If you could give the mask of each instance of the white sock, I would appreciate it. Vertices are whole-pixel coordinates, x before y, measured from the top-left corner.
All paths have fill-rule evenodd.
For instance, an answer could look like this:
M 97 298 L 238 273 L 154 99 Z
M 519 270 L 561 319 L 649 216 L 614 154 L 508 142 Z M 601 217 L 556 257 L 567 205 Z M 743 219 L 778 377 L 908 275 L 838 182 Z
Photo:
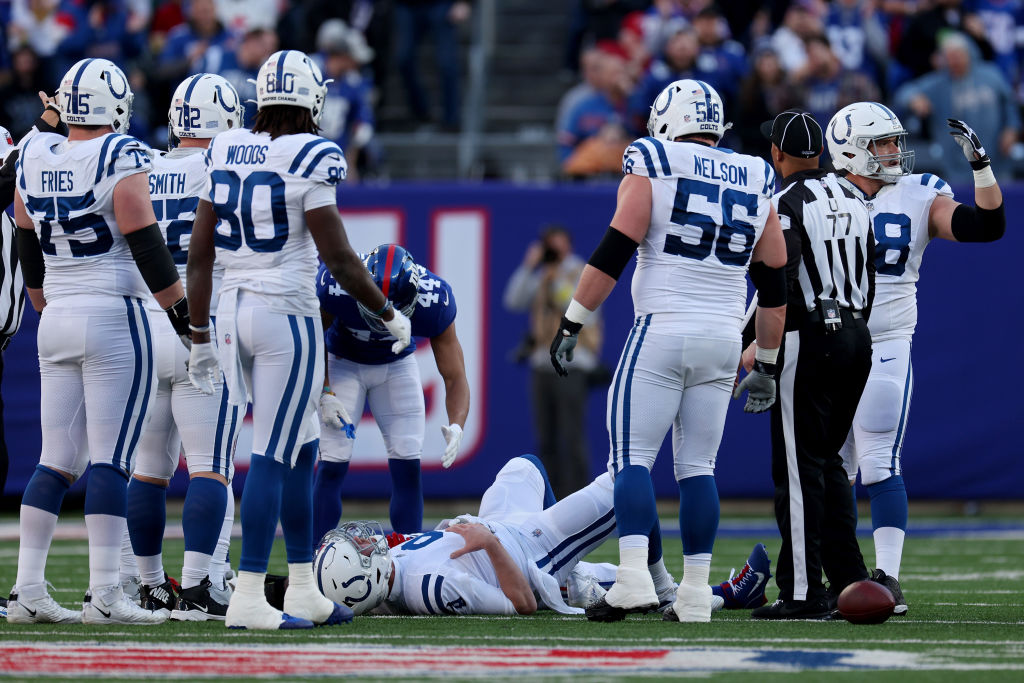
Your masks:
M 649 538 L 645 535 L 627 535 L 619 538 L 620 562 L 619 566 L 634 569 L 646 569 L 647 565 Z
M 889 576 L 898 579 L 901 563 L 902 553 L 905 537 L 905 531 L 895 527 L 881 527 L 873 531 L 873 536 L 876 555 L 876 567 L 883 570 Z
M 306 563 L 288 563 L 289 588 L 294 587 L 302 589 L 311 588 L 315 589 L 312 562 Z
M 180 582 L 183 589 L 198 586 L 206 576 L 210 573 L 212 556 L 207 554 L 194 551 L 185 551 L 181 578 Z M 217 586 L 221 585 L 218 581 Z
M 655 588 L 659 595 L 664 592 L 670 589 L 674 589 L 674 581 L 672 577 L 667 571 L 662 557 L 654 564 L 647 566 L 650 572 L 654 581 Z
M 45 582 L 44 572 L 49 548 L 54 534 L 58 516 L 37 507 L 22 505 L 20 509 L 19 530 L 20 539 L 16 585 L 20 588 Z
M 127 525 L 125 525 L 125 529 L 122 537 L 120 567 L 120 580 L 122 583 L 131 578 L 140 578 L 139 567 L 130 540 L 130 536 L 127 529 Z
M 141 579 L 143 584 L 152 588 L 159 586 L 165 581 L 164 569 L 162 563 L 162 553 L 151 556 L 137 556 Z
M 209 575 L 213 583 L 218 586 L 223 585 L 225 573 L 231 569 L 228 559 L 235 511 L 235 501 L 232 487 L 228 483 L 227 490 L 227 505 L 216 550 L 210 562 Z
M 251 598 L 258 598 L 266 602 L 264 590 L 264 586 L 266 574 L 262 573 L 247 571 L 239 571 L 237 586 L 233 595 L 238 595 Z
M 694 586 L 704 586 L 708 585 L 712 555 L 708 553 L 684 555 L 684 570 L 682 583 Z
M 124 517 L 104 514 L 87 514 L 85 518 L 87 528 L 89 551 L 90 585 L 93 589 L 115 585 L 119 585 L 120 560 L 123 536 L 126 522 Z

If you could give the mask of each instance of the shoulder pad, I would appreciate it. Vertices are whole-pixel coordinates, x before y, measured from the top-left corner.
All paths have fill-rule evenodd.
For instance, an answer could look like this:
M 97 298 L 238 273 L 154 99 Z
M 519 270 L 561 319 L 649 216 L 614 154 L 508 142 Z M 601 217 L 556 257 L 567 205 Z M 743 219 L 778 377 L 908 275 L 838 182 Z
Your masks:
M 651 178 L 672 176 L 672 171 L 664 145 L 661 141 L 651 137 L 636 139 L 625 151 L 623 158 L 623 174 L 629 174 L 645 176 Z
M 287 173 L 331 185 L 335 185 L 347 177 L 347 166 L 342 150 L 335 142 L 317 137 L 305 143 L 294 156 Z
M 911 176 L 911 178 L 918 179 L 919 184 L 932 190 L 935 194 L 939 194 L 952 197 L 953 193 L 949 184 L 936 175 L 930 173 L 926 173 L 919 176 Z
M 127 135 L 111 134 L 106 137 L 101 148 L 95 180 L 97 184 L 106 177 L 110 177 L 119 172 L 138 170 L 142 172 L 150 172 L 152 165 L 151 159 L 154 152 L 148 146 L 133 137 Z

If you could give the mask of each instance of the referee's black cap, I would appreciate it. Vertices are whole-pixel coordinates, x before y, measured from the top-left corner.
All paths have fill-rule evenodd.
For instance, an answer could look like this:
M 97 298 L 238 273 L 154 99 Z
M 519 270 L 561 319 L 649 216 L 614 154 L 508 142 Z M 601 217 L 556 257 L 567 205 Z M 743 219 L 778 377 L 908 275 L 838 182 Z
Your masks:
M 761 124 L 760 129 L 763 135 L 774 143 L 783 152 L 788 155 L 806 159 L 810 159 L 819 156 L 823 151 L 823 133 L 821 127 L 810 113 L 795 108 L 781 113 L 772 120 Z

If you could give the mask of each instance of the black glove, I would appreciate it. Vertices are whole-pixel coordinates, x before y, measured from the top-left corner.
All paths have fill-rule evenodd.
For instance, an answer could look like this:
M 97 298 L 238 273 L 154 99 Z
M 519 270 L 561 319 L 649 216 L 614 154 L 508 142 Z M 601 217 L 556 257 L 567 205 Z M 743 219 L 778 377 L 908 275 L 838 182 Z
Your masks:
M 186 348 L 191 348 L 191 332 L 189 326 L 189 313 L 187 299 L 183 297 L 165 310 L 176 333 L 182 341 Z
M 565 376 L 569 373 L 562 363 L 563 359 L 570 362 L 573 360 L 574 350 L 578 340 L 578 335 L 582 327 L 582 324 L 569 321 L 564 315 L 552 343 L 550 349 L 551 362 L 557 373 L 561 376 Z
M 769 409 L 776 402 L 776 384 L 775 380 L 776 364 L 755 360 L 751 370 L 735 389 L 733 393 L 733 398 L 738 398 L 744 390 L 749 391 L 747 401 L 744 407 L 744 411 L 750 413 L 760 413 Z
M 991 159 L 987 154 L 977 134 L 963 121 L 950 118 L 946 120 L 951 129 L 950 134 L 961 148 L 973 170 L 980 171 L 991 164 Z

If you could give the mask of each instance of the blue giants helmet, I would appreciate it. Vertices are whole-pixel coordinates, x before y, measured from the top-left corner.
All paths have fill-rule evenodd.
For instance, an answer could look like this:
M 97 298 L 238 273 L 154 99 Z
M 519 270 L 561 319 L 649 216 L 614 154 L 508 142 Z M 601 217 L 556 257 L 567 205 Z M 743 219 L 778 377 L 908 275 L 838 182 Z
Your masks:
M 408 317 L 412 315 L 416 305 L 420 281 L 420 269 L 409 252 L 401 246 L 393 244 L 382 244 L 365 256 L 364 263 L 372 279 L 395 307 Z M 360 314 L 371 330 L 381 333 L 390 334 L 380 317 L 359 303 Z

